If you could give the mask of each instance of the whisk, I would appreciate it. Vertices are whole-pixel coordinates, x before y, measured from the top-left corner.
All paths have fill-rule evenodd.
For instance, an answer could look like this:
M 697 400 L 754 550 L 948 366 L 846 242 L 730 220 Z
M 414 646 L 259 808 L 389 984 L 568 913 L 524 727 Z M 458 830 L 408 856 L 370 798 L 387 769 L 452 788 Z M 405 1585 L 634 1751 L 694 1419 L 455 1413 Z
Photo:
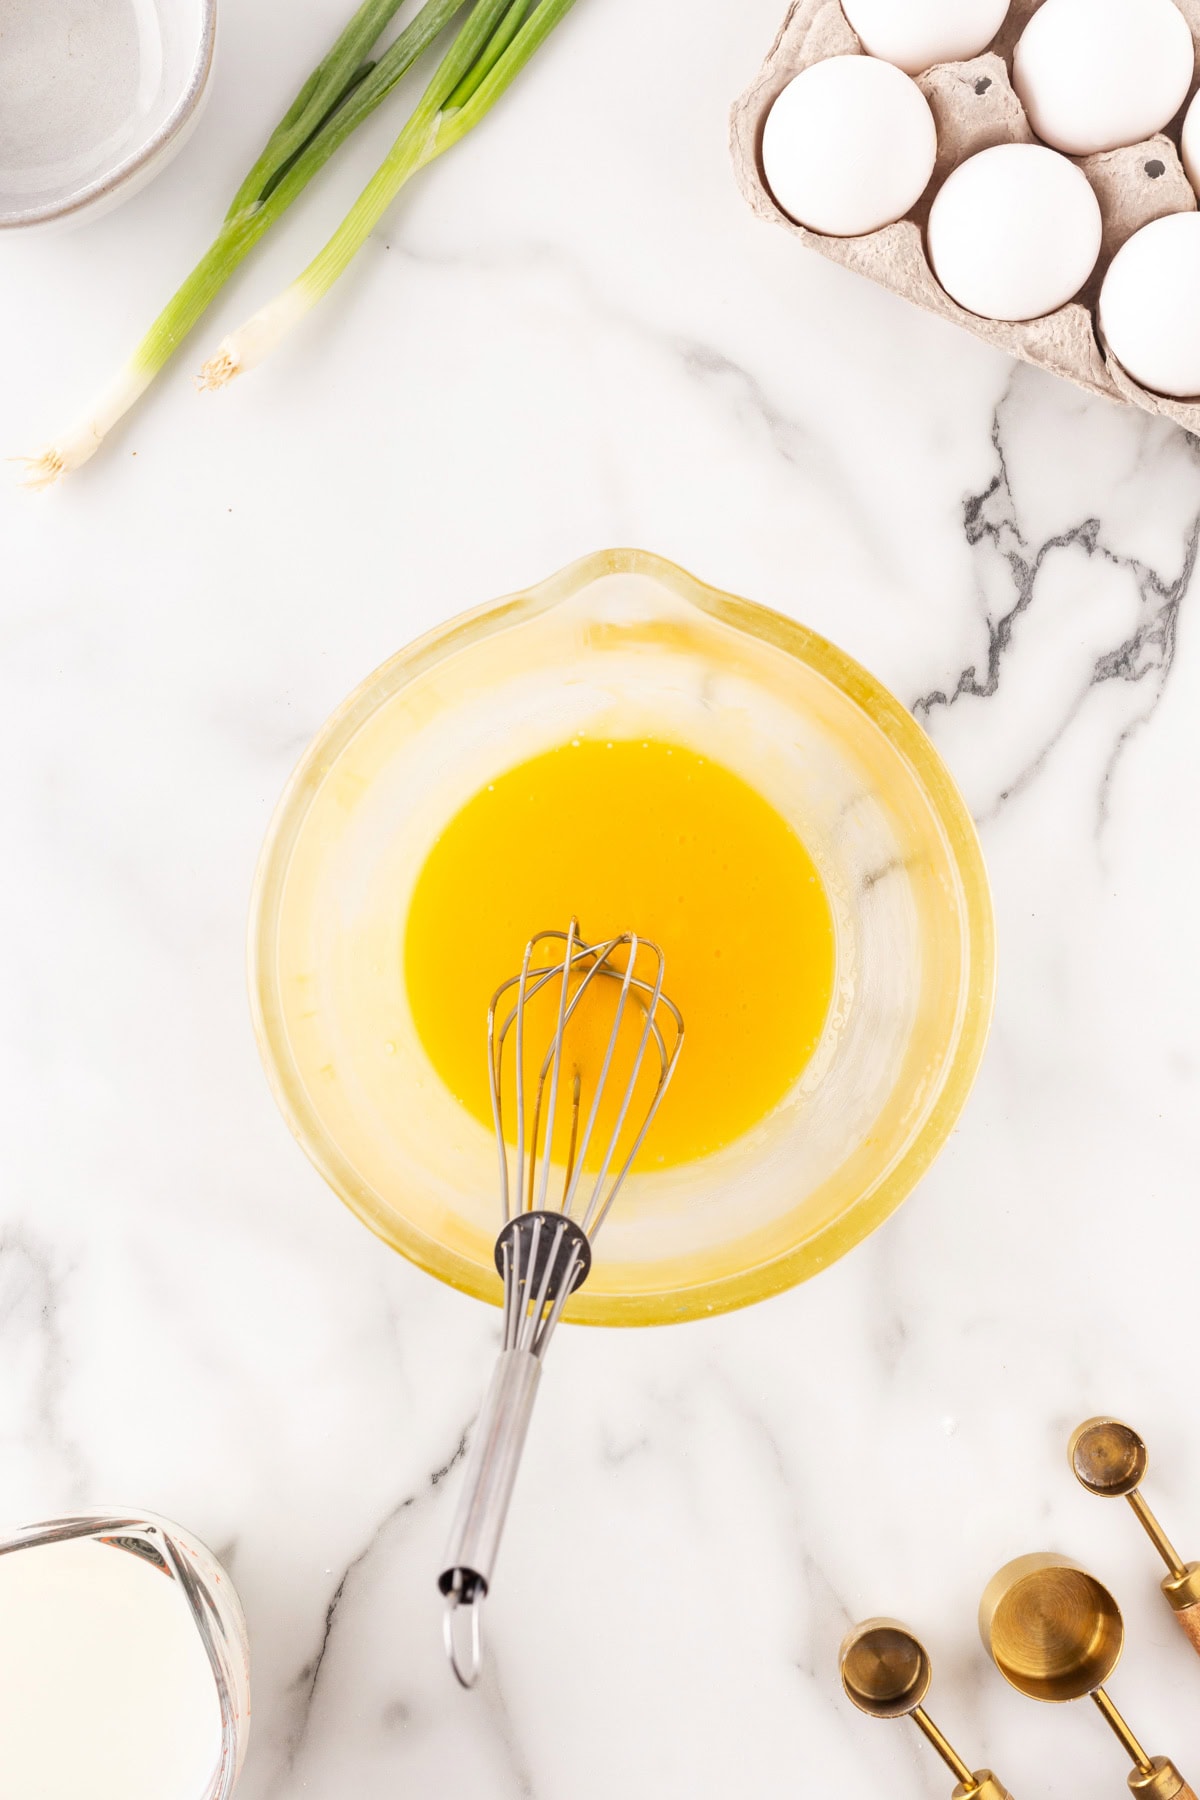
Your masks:
M 488 1592 L 548 1346 L 566 1303 L 591 1272 L 592 1243 L 640 1149 L 674 1072 L 683 1039 L 683 1017 L 663 992 L 664 959 L 658 946 L 632 932 L 587 945 L 574 919 L 567 930 L 538 932 L 525 949 L 520 971 L 497 989 L 488 1012 L 489 1071 L 504 1223 L 496 1240 L 495 1263 L 503 1284 L 502 1350 L 476 1426 L 466 1476 L 438 1585 L 445 1599 L 444 1640 L 452 1670 L 463 1687 L 473 1687 L 482 1666 L 481 1606 Z M 580 1023 L 603 988 L 613 997 L 612 1016 L 594 1089 L 587 1095 L 575 1057 Z M 546 988 L 557 1003 L 549 1046 L 530 1056 L 530 1002 Z M 606 1091 L 617 1098 L 615 1117 L 600 1119 Z M 513 1093 L 513 1142 L 509 1144 L 506 1095 Z M 653 1089 L 636 1092 L 645 1066 Z M 553 1152 L 566 1138 L 565 1158 L 556 1167 Z M 469 1615 L 469 1636 L 459 1626 L 464 1609 Z M 515 1083 L 504 1080 L 511 1058 Z M 532 1080 L 532 1101 L 526 1089 L 527 1066 Z

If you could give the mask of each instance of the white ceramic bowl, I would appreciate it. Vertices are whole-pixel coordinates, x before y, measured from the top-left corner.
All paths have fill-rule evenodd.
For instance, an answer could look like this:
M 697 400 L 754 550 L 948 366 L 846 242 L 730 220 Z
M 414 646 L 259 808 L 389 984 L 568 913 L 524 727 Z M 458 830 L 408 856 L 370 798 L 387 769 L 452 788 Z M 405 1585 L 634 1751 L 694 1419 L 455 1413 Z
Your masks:
M 151 178 L 181 146 L 197 118 L 208 87 L 214 51 L 216 0 L 34 0 L 2 0 L 0 32 L 0 229 L 41 227 L 89 219 L 125 198 Z

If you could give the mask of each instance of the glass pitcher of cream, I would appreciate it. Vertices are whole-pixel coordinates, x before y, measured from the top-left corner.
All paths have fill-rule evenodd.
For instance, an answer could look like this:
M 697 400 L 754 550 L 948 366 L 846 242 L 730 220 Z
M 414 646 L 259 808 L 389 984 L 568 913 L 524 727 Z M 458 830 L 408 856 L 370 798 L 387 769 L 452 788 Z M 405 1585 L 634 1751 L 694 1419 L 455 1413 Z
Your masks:
M 17 1800 L 80 1800 L 229 1800 L 244 1758 L 249 1720 L 248 1642 L 242 1609 L 228 1575 L 207 1548 L 181 1527 L 152 1514 L 80 1515 L 29 1526 L 0 1543 L 0 1760 L 4 1792 Z

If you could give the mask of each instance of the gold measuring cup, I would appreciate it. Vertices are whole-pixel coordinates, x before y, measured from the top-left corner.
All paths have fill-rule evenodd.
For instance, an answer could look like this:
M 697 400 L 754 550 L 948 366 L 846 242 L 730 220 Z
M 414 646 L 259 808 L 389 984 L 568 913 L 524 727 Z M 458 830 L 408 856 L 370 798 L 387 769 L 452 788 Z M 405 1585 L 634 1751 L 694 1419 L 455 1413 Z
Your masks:
M 1148 1469 L 1148 1452 L 1144 1440 L 1131 1427 L 1114 1419 L 1100 1417 L 1087 1420 L 1077 1428 L 1070 1441 L 1069 1454 L 1072 1469 L 1084 1489 L 1097 1496 L 1126 1498 L 1170 1571 L 1160 1585 L 1193 1648 L 1200 1654 L 1200 1562 L 1184 1563 L 1138 1491 Z
M 1135 1766 L 1127 1780 L 1138 1800 L 1197 1800 L 1193 1791 L 1169 1759 L 1148 1756 L 1103 1688 L 1119 1660 L 1124 1644 L 1124 1625 L 1116 1601 L 1102 1584 L 1070 1560 L 1046 1553 L 1020 1557 L 1000 1570 L 986 1588 L 980 1608 L 980 1629 L 985 1646 L 1009 1684 L 1029 1698 L 1054 1703 L 1091 1698 L 1122 1744 Z
M 867 1715 L 883 1720 L 910 1716 L 957 1778 L 954 1800 L 1012 1800 L 1010 1796 L 988 1769 L 972 1773 L 927 1714 L 923 1705 L 931 1680 L 931 1664 L 926 1650 L 907 1628 L 893 1619 L 874 1618 L 855 1626 L 844 1640 L 838 1657 L 843 1685 L 849 1699 Z

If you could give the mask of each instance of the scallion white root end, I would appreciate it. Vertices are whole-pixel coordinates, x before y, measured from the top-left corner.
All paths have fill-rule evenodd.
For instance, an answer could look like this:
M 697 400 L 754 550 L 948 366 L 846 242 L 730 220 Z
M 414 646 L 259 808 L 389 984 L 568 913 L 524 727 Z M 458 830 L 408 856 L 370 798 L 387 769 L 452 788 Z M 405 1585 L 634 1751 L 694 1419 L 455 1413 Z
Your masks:
M 35 490 L 47 489 L 89 460 L 100 447 L 108 433 L 141 396 L 154 378 L 155 368 L 130 362 L 97 397 L 87 415 L 35 455 L 17 458 L 25 467 L 24 485 Z
M 24 467 L 25 472 L 22 485 L 33 490 L 44 490 L 56 484 L 67 471 L 68 465 L 62 452 L 57 446 L 50 446 L 36 455 L 19 457 L 12 459 Z
M 296 282 L 253 316 L 220 344 L 215 354 L 202 367 L 197 378 L 197 386 L 204 391 L 213 391 L 224 387 L 236 377 L 255 367 L 268 356 L 315 303 L 318 297 L 302 280 Z
M 236 359 L 233 351 L 222 346 L 214 356 L 204 363 L 194 379 L 196 388 L 200 391 L 215 391 L 227 385 L 241 372 L 242 366 Z

